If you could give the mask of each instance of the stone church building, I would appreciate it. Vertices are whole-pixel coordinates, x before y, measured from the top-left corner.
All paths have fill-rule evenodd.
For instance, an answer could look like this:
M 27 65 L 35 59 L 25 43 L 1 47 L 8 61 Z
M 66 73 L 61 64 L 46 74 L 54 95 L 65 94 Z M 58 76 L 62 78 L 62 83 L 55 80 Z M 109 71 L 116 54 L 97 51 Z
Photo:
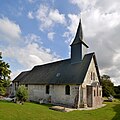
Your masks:
M 83 34 L 82 29 L 81 20 L 80 20 L 76 34 L 76 35 L 71 45 L 71 58 L 50 63 L 42 65 L 35 66 L 29 71 L 25 71 L 21 73 L 13 80 L 13 83 L 14 93 L 19 85 L 24 85 L 28 88 L 29 96 L 29 100 L 31 101 L 35 101 L 47 103 L 50 103 L 58 105 L 64 105 L 73 107 L 77 108 L 84 107 L 94 107 L 101 106 L 102 104 L 102 88 L 100 85 L 100 78 L 99 71 L 95 55 L 95 53 L 90 53 L 88 54 L 86 53 L 88 46 L 84 41 L 83 38 Z

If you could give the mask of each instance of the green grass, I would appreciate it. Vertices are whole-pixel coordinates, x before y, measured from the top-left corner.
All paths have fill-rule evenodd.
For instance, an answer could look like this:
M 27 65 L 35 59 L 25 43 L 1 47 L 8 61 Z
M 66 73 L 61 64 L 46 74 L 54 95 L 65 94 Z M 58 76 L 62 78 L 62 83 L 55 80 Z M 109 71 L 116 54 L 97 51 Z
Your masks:
M 118 101 L 107 103 L 107 105 L 105 107 L 94 110 L 84 111 L 77 111 L 67 112 L 69 113 L 64 112 L 54 111 L 49 109 L 50 105 L 41 105 L 33 103 L 26 103 L 23 105 L 21 105 L 9 102 L 0 101 L 0 120 L 120 120 L 120 102 L 118 99 Z

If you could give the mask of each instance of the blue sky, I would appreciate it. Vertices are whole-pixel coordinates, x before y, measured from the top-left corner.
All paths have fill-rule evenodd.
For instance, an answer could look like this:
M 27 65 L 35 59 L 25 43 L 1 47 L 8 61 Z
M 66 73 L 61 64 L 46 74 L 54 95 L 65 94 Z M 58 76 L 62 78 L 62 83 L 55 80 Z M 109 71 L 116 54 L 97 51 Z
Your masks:
M 95 52 L 97 57 L 101 75 L 106 74 L 110 75 L 112 80 L 116 84 L 120 84 L 119 80 L 120 78 L 120 60 L 119 62 L 120 54 L 120 47 L 119 49 L 120 42 L 119 40 L 120 36 L 119 31 L 120 33 L 120 7 L 119 9 L 120 4 L 119 0 L 114 0 L 114 2 L 111 0 L 106 0 L 102 1 L 98 0 L 64 0 L 66 1 L 58 0 L 16 0 L 18 1 L 10 0 L 2 0 L 0 3 L 0 51 L 2 51 L 2 55 L 4 60 L 9 63 L 12 71 L 11 75 L 12 79 L 18 75 L 21 71 L 28 70 L 34 67 L 35 65 L 42 64 L 57 60 L 69 58 L 70 54 L 70 43 L 72 42 L 75 35 L 78 24 L 80 17 L 82 17 L 82 22 L 83 28 L 84 38 L 86 42 L 89 46 L 88 52 Z

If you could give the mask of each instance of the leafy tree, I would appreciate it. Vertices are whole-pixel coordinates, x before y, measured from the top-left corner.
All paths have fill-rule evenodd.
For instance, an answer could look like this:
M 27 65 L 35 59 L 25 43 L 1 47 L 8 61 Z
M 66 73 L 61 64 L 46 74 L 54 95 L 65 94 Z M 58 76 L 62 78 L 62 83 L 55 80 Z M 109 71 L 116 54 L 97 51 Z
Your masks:
M 115 95 L 113 96 L 116 98 L 120 98 L 120 85 L 118 86 L 114 86 Z
M 4 95 L 6 92 L 7 87 L 10 85 L 10 74 L 11 72 L 9 68 L 10 67 L 8 63 L 7 63 L 2 60 L 1 51 L 0 53 L 0 95 Z
M 116 94 L 120 94 L 120 85 L 118 86 L 114 86 L 115 95 Z
M 19 86 L 16 92 L 16 95 L 17 101 L 24 102 L 28 99 L 28 90 L 27 89 L 24 85 L 20 85 L 22 86 Z
M 107 75 L 103 75 L 102 77 L 101 75 L 101 81 L 103 92 L 103 96 L 110 97 L 108 96 L 113 95 L 113 97 L 115 93 L 114 90 L 114 85 L 111 81 L 110 78 L 111 77 Z

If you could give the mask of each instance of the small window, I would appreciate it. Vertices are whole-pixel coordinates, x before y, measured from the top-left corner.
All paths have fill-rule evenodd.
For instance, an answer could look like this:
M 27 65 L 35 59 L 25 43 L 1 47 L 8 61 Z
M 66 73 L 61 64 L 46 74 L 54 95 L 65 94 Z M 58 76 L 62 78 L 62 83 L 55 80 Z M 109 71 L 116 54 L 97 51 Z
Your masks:
M 96 93 L 94 89 L 94 96 L 96 96 Z
M 95 80 L 95 73 L 93 71 L 93 80 Z
M 91 73 L 91 81 L 93 79 L 92 72 Z
M 97 85 L 97 97 L 99 93 L 99 89 Z
M 46 94 L 49 94 L 49 88 L 50 88 L 48 84 L 46 87 Z
M 28 84 L 25 84 L 25 86 L 28 90 Z
M 91 80 L 95 80 L 95 73 L 93 72 L 91 72 Z
M 65 88 L 65 93 L 66 95 L 70 95 L 70 86 L 68 84 Z

